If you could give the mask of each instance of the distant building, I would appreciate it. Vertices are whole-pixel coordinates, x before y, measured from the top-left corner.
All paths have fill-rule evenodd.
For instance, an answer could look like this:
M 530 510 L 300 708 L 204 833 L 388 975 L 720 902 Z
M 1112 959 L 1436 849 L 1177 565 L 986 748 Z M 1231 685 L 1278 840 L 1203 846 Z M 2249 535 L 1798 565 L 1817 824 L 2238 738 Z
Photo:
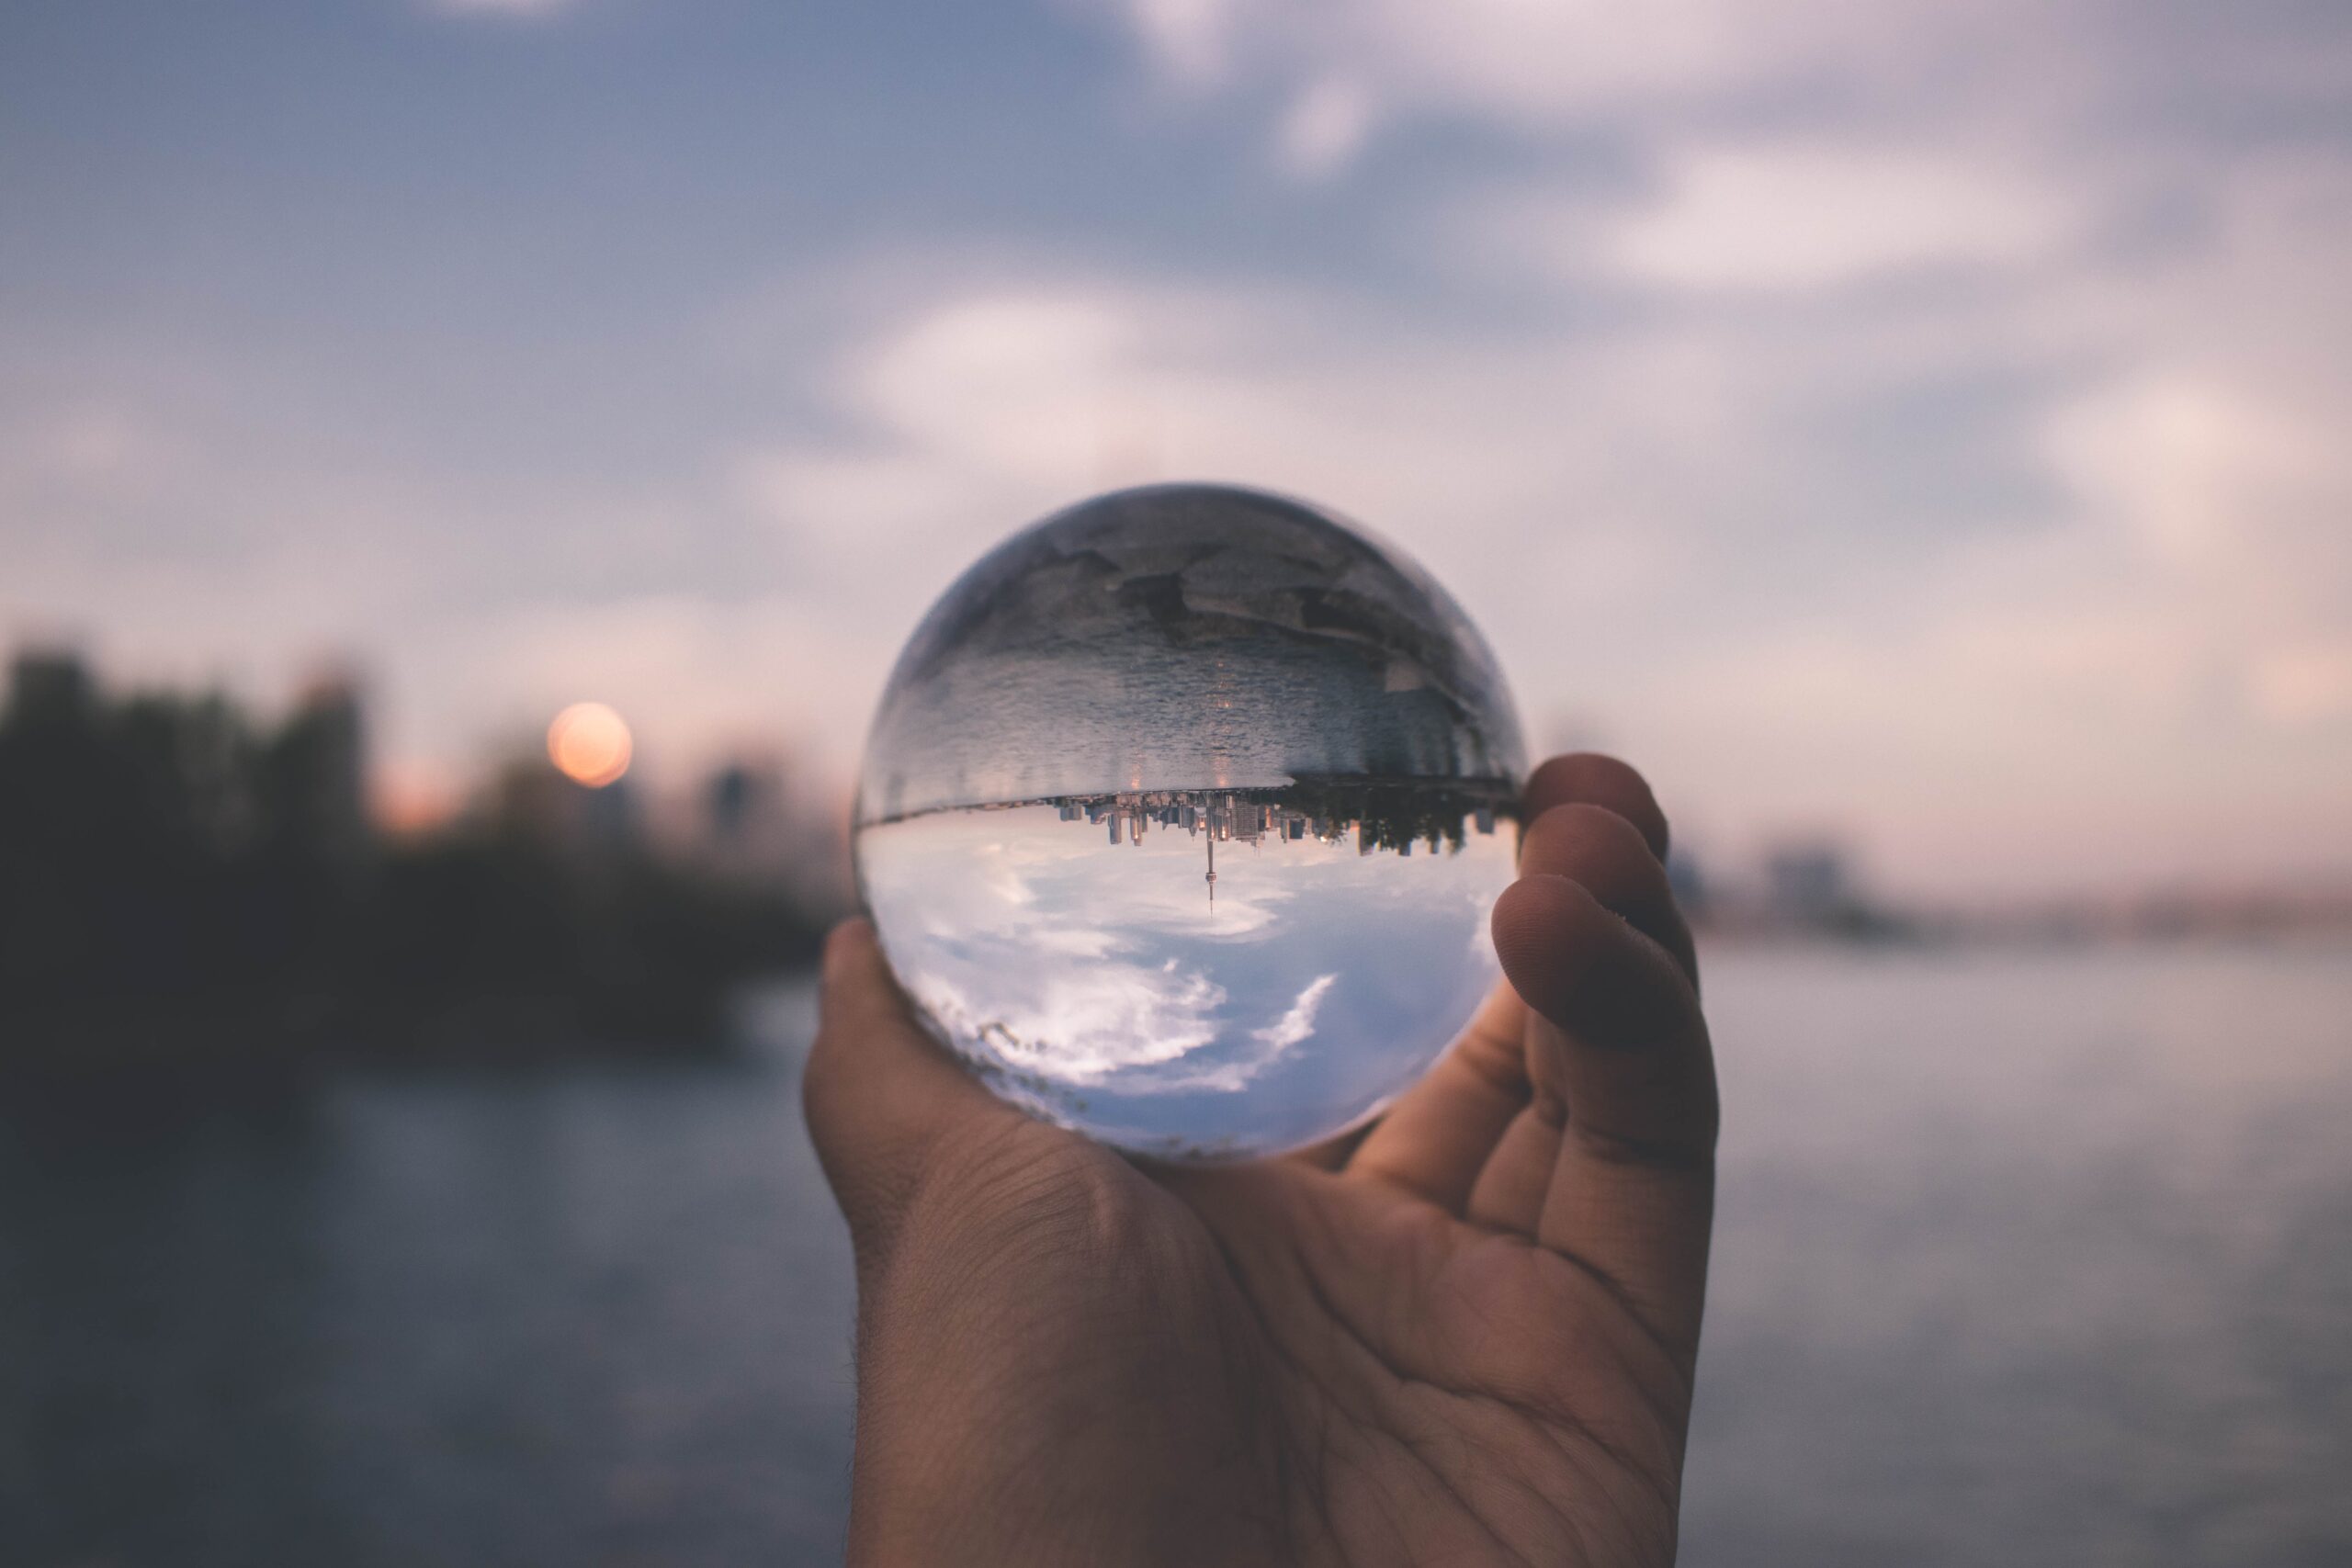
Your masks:
M 95 712 L 96 687 L 86 665 L 78 655 L 63 650 L 28 649 L 17 654 L 12 663 L 7 714 L 15 723 L 35 725 L 78 721 Z
M 1708 908 L 1711 888 L 1697 859 L 1686 846 L 1678 842 L 1670 850 L 1666 862 L 1667 876 L 1677 903 L 1685 913 L 1694 918 L 1703 918 Z
M 813 908 L 838 908 L 851 897 L 846 851 L 836 818 L 814 806 L 782 761 L 764 753 L 731 757 L 707 774 L 695 799 L 696 815 L 681 847 L 689 859 L 720 878 L 762 888 L 788 891 Z M 1074 803 L 1062 807 L 1063 820 L 1075 820 L 1082 813 Z
M 1836 846 L 1817 841 L 1784 845 L 1768 854 L 1764 866 L 1767 897 L 1772 912 L 1778 917 L 1809 924 L 1826 923 L 1853 907 L 1856 901 L 1846 855 Z
M 733 761 L 716 769 L 706 782 L 704 795 L 707 831 L 714 843 L 738 845 L 751 835 L 764 782 L 750 764 Z
M 571 787 L 580 792 L 574 802 L 576 834 L 586 846 L 600 850 L 617 850 L 632 844 L 638 836 L 638 801 L 631 781 L 623 778 L 592 790 L 573 784 Z

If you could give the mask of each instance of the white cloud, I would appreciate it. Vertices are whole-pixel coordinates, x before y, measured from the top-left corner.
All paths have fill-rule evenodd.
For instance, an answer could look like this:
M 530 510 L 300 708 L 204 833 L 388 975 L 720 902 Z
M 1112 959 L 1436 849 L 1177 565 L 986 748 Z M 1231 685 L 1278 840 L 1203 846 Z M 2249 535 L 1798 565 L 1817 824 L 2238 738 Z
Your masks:
M 1178 83 L 1195 87 L 1215 84 L 1227 70 L 1229 39 L 1238 8 L 1233 0 L 1128 0 L 1124 8 L 1127 19 L 1158 66 Z
M 2016 173 L 1954 157 L 1830 144 L 1768 145 L 1708 148 L 1668 160 L 1659 198 L 1611 224 L 1599 238 L 1603 263 L 1639 281 L 1694 288 L 1820 288 L 1856 283 L 1906 270 L 1939 267 L 2014 266 L 2049 260 L 2071 236 L 2070 204 Z
M 1298 95 L 1283 118 L 1277 138 L 1282 163 L 1295 175 L 1313 179 L 1331 173 L 1351 161 L 1371 134 L 1374 104 L 1360 84 L 1341 79 L 1328 79 L 1311 83 Z
M 2316 725 L 2352 716 L 2352 633 L 2337 632 L 2333 641 L 2282 647 L 2258 656 L 2250 672 L 2249 684 L 2253 698 L 2265 716 L 2285 726 Z
M 1544 141 L 1577 130 L 1692 131 L 1804 121 L 1864 126 L 1973 123 L 2015 137 L 2030 130 L 2070 136 L 2138 110 L 2160 92 L 2190 116 L 2200 97 L 2328 107 L 2348 85 L 2345 55 L 2307 11 L 2250 6 L 2225 29 L 2199 24 L 2184 7 L 2119 8 L 2091 0 L 1658 0 L 1634 7 L 1592 0 L 1088 0 L 1130 36 L 1150 70 L 1193 95 L 1269 85 L 1285 103 L 1321 82 L 1346 81 L 1376 121 L 1467 120 Z
M 1781 817 L 1842 817 L 1860 829 L 1895 879 L 1917 886 L 2053 887 L 2161 877 L 2292 876 L 2352 863 L 2352 840 L 2333 800 L 2352 784 L 2352 538 L 2334 522 L 2352 513 L 2352 471 L 2322 457 L 2330 413 L 2269 402 L 2261 392 L 2178 366 L 2098 382 L 2049 410 L 2040 432 L 2062 490 L 2058 508 L 2029 536 L 1988 535 L 1901 589 L 1901 615 L 1875 626 L 1857 617 L 1776 630 L 1683 665 L 1657 687 L 1667 753 L 1695 774 L 1726 752 L 1741 757 L 1741 807 L 1751 829 Z
M 1535 133 L 1799 81 L 1894 96 L 1929 96 L 1955 66 L 1981 67 L 1986 56 L 2016 50 L 2018 6 L 1930 0 L 1895 6 L 1824 0 L 1766 6 L 1741 0 L 1663 0 L 1633 8 L 1589 0 L 1465 0 L 1442 6 L 1404 0 L 1291 0 L 1247 6 L 1207 0 L 1109 0 L 1106 8 L 1124 24 L 1153 67 L 1171 82 L 1199 92 L 1247 78 L 1268 79 L 1295 93 L 1323 81 L 1346 81 L 1371 116 L 1470 118 Z M 2053 13 L 2042 6 L 2038 37 L 2047 43 Z
M 1253 1032 L 1253 1037 L 1275 1053 L 1285 1051 L 1311 1038 L 1315 1031 L 1315 1019 L 1322 1002 L 1339 978 L 1338 974 L 1324 974 L 1309 982 L 1293 1003 L 1274 1023 Z
M 2307 562 L 2278 552 L 2301 514 L 2318 513 L 2335 525 L 2351 501 L 2334 431 L 2318 427 L 2305 410 L 2270 405 L 2261 395 L 2186 373 L 2171 371 L 2119 381 L 2062 410 L 2051 424 L 2050 443 L 2055 465 L 2096 512 L 2113 518 L 2148 557 L 2184 575 L 2242 573 L 2280 596 L 2291 594 L 2306 577 Z M 2284 606 L 2267 599 L 2259 607 L 2267 615 Z

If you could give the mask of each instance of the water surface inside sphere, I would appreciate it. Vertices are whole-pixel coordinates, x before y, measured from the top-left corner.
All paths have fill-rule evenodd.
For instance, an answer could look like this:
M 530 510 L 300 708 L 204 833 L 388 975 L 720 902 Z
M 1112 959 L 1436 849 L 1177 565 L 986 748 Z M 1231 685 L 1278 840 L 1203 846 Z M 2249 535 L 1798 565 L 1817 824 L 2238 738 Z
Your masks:
M 1013 536 L 964 574 L 919 626 L 887 688 L 868 747 L 854 839 L 861 890 L 895 972 L 943 1039 L 1004 1099 L 1109 1143 L 1168 1158 L 1270 1155 L 1340 1133 L 1376 1112 L 1441 1054 L 1496 978 L 1486 919 L 1515 861 L 1512 805 L 1524 764 L 1511 703 L 1486 645 L 1442 589 L 1395 551 L 1314 508 L 1258 491 L 1190 484 L 1125 491 L 1083 503 Z

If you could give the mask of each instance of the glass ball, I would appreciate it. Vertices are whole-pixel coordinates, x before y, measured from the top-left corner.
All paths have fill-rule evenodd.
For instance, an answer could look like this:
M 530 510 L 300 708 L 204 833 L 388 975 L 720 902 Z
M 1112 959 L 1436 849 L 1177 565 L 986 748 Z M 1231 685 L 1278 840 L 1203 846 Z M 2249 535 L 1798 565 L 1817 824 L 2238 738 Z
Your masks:
M 1352 525 L 1300 502 L 1243 489 L 1184 483 L 1124 491 L 1080 503 L 1012 536 L 967 570 L 920 624 L 891 674 L 871 732 L 855 808 L 854 847 L 861 894 L 896 976 L 940 1037 L 1000 1096 L 1036 1115 L 1129 1150 L 1172 1160 L 1278 1154 L 1346 1132 L 1374 1115 L 1441 1055 L 1496 980 L 1487 918 L 1515 866 L 1514 807 L 1525 762 L 1514 708 L 1490 650 L 1453 599 L 1417 565 Z

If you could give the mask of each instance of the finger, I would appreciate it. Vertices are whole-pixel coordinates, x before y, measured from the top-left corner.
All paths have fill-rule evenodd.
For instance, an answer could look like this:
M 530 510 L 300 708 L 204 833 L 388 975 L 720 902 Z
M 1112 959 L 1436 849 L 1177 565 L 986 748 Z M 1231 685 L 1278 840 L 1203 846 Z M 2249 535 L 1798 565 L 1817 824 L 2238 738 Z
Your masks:
M 1664 870 L 1639 828 L 1624 816 L 1592 803 L 1576 802 L 1554 806 L 1532 822 L 1519 864 L 1522 878 L 1569 878 L 1602 907 L 1668 950 L 1688 976 L 1695 969 L 1690 939 L 1672 899 Z M 1530 1045 L 1539 1019 L 1523 1031 L 1520 1047 L 1525 1057 L 1522 1105 L 1495 1143 L 1491 1156 L 1475 1176 L 1464 1214 L 1476 1224 L 1532 1236 L 1536 1233 L 1555 1168 L 1571 1100 L 1557 1058 Z
M 1689 979 L 1666 950 L 1604 907 L 1586 887 L 1562 875 L 1524 876 L 1499 898 L 1492 921 L 1497 949 L 1510 981 L 1537 1016 L 1530 1025 L 1531 1071 L 1541 1097 L 1555 1083 L 1566 1115 L 1534 1236 L 1539 1244 L 1576 1258 L 1611 1283 L 1667 1344 L 1686 1354 L 1695 1348 L 1711 1220 L 1717 1101 L 1707 1032 Z
M 1678 908 L 1664 868 L 1638 825 L 1618 812 L 1596 804 L 1580 802 L 1555 806 L 1532 819 L 1521 845 L 1520 875 L 1562 874 L 1582 885 L 1599 902 L 1665 948 L 1695 983 L 1696 959 L 1692 938 Z
M 803 1112 L 825 1173 L 862 1247 L 893 1234 L 921 1179 L 927 1154 L 943 1134 L 977 1118 L 1020 1116 L 980 1086 L 929 1035 L 897 983 L 869 922 L 854 919 L 835 929 L 826 945 L 820 993 L 820 1025 L 803 1073 Z
M 1459 1213 L 1482 1167 L 1528 1094 L 1522 1038 L 1527 1009 L 1507 984 L 1497 986 L 1462 1036 L 1420 1082 L 1403 1094 L 1366 1137 L 1346 1168 L 1351 1173 L 1390 1181 Z
M 1464 1210 L 1464 1217 L 1476 1225 L 1532 1237 L 1539 1227 L 1545 1197 L 1557 1159 L 1566 1114 L 1555 1092 L 1532 1096 L 1514 1115 L 1476 1179 Z
M 1549 758 L 1532 773 L 1522 794 L 1523 819 L 1532 823 L 1555 806 L 1580 803 L 1601 807 L 1625 818 L 1638 829 L 1655 859 L 1665 860 L 1670 837 L 1668 821 L 1647 783 L 1637 771 L 1617 759 L 1596 753 L 1576 753 Z
M 1368 1122 L 1283 1156 L 1285 1160 L 1329 1172 L 1338 1172 L 1345 1168 L 1376 1123 Z
M 1523 1031 L 1527 1014 L 1515 991 L 1499 986 L 1452 1050 L 1376 1123 L 1347 1166 L 1348 1171 L 1394 1182 L 1460 1213 L 1529 1098 Z M 1651 906 L 1667 886 L 1655 863 L 1668 842 L 1668 824 L 1645 780 L 1631 767 L 1610 757 L 1585 753 L 1552 758 L 1537 768 L 1522 795 L 1521 820 L 1532 826 L 1522 840 L 1522 867 L 1594 876 L 1624 893 L 1629 906 L 1670 930 Z M 1532 1231 L 1543 1183 L 1551 1168 L 1551 1147 L 1539 1140 L 1511 1139 L 1531 1145 L 1524 1155 L 1535 1173 L 1531 1182 L 1503 1184 L 1534 1188 L 1522 1229 Z M 1586 866 L 1580 858 L 1590 852 L 1614 852 L 1619 862 L 1630 838 L 1633 865 Z M 1544 821 L 1571 806 L 1601 820 Z M 1665 912 L 1679 926 L 1668 895 Z

